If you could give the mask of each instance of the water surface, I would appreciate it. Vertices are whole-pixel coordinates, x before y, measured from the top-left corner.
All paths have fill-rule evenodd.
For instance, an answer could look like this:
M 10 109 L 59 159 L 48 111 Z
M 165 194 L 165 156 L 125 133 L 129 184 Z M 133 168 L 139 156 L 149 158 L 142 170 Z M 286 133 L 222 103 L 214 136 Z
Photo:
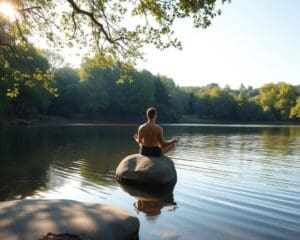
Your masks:
M 84 125 L 80 125 L 0 129 L 0 201 L 24 198 L 32 198 L 71 199 L 80 201 L 112 204 L 127 210 L 138 217 L 141 223 L 140 239 L 300 239 L 300 126 L 264 126 L 252 125 L 248 126 L 234 125 L 174 125 L 164 126 L 164 131 L 167 136 L 179 136 L 181 140 L 175 149 L 168 154 L 174 161 L 178 175 L 178 181 L 173 192 L 157 192 L 155 196 L 137 192 L 125 186 L 119 186 L 114 177 L 114 171 L 122 158 L 137 151 L 137 146 L 132 137 L 137 127 L 128 125 Z

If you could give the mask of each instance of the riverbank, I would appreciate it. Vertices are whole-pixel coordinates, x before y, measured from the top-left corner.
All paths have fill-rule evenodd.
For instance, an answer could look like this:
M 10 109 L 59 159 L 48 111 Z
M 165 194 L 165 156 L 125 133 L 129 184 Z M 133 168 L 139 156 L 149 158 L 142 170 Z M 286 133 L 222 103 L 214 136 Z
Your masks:
M 204 119 L 200 119 L 195 116 L 191 115 L 184 115 L 178 122 L 178 123 L 183 124 L 243 124 L 241 125 L 246 124 L 244 125 L 251 124 L 255 124 L 274 125 L 300 125 L 300 119 L 298 120 L 285 120 L 277 121 L 279 120 L 269 121 L 246 121 L 222 120 L 218 120 Z
M 53 125 L 76 124 L 136 124 L 136 125 L 140 124 L 143 120 L 137 121 L 139 120 L 130 120 L 132 121 L 126 120 L 95 120 L 67 118 L 52 116 L 42 115 L 37 116 L 39 117 L 33 118 L 16 118 L 8 120 L 4 120 L 0 121 L 0 127 L 17 127 L 22 126 L 27 127 L 34 126 Z M 243 122 L 239 121 L 227 120 L 222 120 L 200 119 L 194 116 L 185 115 L 178 121 L 173 122 L 167 121 L 159 121 L 159 123 L 168 124 L 239 124 L 243 125 L 252 124 L 275 125 L 300 125 L 300 120 L 268 121 Z

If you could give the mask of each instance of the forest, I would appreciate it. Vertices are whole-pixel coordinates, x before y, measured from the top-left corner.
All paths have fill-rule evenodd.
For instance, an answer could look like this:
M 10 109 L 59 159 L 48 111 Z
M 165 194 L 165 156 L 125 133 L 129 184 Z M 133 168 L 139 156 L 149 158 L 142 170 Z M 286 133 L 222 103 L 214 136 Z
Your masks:
M 154 106 L 158 109 L 160 122 L 196 122 L 201 121 L 216 122 L 249 122 L 300 121 L 300 85 L 294 86 L 283 82 L 266 84 L 258 88 L 241 85 L 239 89 L 233 89 L 208 82 L 207 86 L 197 87 L 180 87 L 171 79 L 165 76 L 155 75 L 146 70 L 140 71 L 134 68 L 136 61 L 143 58 L 143 46 L 150 44 L 161 50 L 171 47 L 182 49 L 180 40 L 175 35 L 172 27 L 175 20 L 192 17 L 194 28 L 207 28 L 213 19 L 222 13 L 215 0 L 205 0 L 196 4 L 192 1 L 175 1 L 159 4 L 155 1 L 142 2 L 129 8 L 130 1 L 123 1 L 108 9 L 109 1 L 98 2 L 82 0 L 78 6 L 78 1 L 68 0 L 64 4 L 65 10 L 62 14 L 57 14 L 61 7 L 57 1 L 17 1 L 12 4 L 6 3 L 6 10 L 0 16 L 0 122 L 10 122 L 16 119 L 39 120 L 47 118 L 74 121 L 129 122 L 143 121 L 146 107 Z M 38 49 L 31 37 L 46 38 L 50 49 L 60 49 L 64 46 L 74 47 L 74 51 L 85 48 L 88 54 L 77 69 L 72 68 L 65 64 L 63 57 L 51 50 Z M 127 11 L 138 20 L 134 26 L 122 26 Z M 148 21 L 147 16 L 151 17 L 155 21 Z M 195 78 L 201 79 L 201 72 Z M 223 4 L 230 1 L 222 0 Z M 145 21 L 141 21 L 146 16 Z
M 145 109 L 150 106 L 154 106 L 158 109 L 160 122 L 196 122 L 200 120 L 224 122 L 261 122 L 284 121 L 300 121 L 300 85 L 294 86 L 283 82 L 265 84 L 259 88 L 247 87 L 241 85 L 239 89 L 232 89 L 228 86 L 223 88 L 213 82 L 201 87 L 180 87 L 171 79 L 165 76 L 155 75 L 146 70 L 139 71 L 133 68 L 128 70 L 124 79 L 122 71 L 117 65 L 107 66 L 98 63 L 97 57 L 85 58 L 78 70 L 65 65 L 62 57 L 49 51 L 44 51 L 33 48 L 28 49 L 20 48 L 23 57 L 18 59 L 10 49 L 1 49 L 0 78 L 0 121 L 8 121 L 14 119 L 38 119 L 46 116 L 50 116 L 68 120 L 85 121 L 118 122 L 135 122 L 143 120 Z

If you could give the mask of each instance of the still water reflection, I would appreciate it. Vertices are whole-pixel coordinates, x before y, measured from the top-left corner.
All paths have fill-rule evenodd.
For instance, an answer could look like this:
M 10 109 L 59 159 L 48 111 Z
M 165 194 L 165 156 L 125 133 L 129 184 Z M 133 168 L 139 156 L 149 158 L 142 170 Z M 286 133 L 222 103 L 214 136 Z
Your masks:
M 63 198 L 81 201 L 113 204 L 127 210 L 138 217 L 141 223 L 140 239 L 300 239 L 300 127 L 196 125 L 172 125 L 163 127 L 168 136 L 178 135 L 182 140 L 169 155 L 174 160 L 178 175 L 178 181 L 174 189 L 165 192 L 143 193 L 127 186 L 119 185 L 114 178 L 114 171 L 121 159 L 127 155 L 138 151 L 132 136 L 138 126 L 75 125 L 72 126 L 59 126 L 28 128 L 0 129 L 0 201 L 23 198 Z

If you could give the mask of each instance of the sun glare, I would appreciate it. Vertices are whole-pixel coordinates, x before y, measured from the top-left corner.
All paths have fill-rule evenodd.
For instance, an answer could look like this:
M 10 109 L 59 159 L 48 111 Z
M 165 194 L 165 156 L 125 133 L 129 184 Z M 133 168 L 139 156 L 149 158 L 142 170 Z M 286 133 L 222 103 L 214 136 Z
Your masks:
M 5 2 L 0 2 L 0 15 L 4 16 L 5 17 L 10 21 L 15 21 L 17 17 L 18 14 L 16 10 L 13 5 L 10 4 Z

